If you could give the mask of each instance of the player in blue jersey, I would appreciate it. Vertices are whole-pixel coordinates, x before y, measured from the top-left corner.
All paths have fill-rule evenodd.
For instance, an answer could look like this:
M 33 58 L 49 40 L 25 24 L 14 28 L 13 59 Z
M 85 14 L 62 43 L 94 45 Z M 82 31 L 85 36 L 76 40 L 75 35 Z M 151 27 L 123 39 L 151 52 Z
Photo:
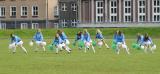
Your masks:
M 93 51 L 95 54 L 95 50 L 92 44 L 92 41 L 89 33 L 86 28 L 85 30 L 84 28 L 84 35 L 83 33 L 84 37 L 83 41 L 85 45 L 85 52 L 86 54 L 86 49 L 89 49 L 91 46 Z
M 60 37 L 59 34 L 56 34 L 56 35 L 52 43 L 52 46 L 53 44 L 56 48 L 56 53 L 60 52 L 58 51 L 64 49 L 69 53 L 72 51 L 70 51 L 70 47 L 69 49 L 68 47 Z
M 124 48 L 128 54 L 130 54 L 129 49 L 126 44 L 125 42 L 125 38 L 124 34 L 120 31 L 117 31 L 117 34 L 114 39 L 115 39 L 117 49 L 116 47 L 117 53 L 118 55 L 120 51 L 120 48 Z
M 138 33 L 137 34 L 137 42 L 136 43 L 141 46 L 144 39 L 144 36 L 142 34 Z
M 10 35 L 11 41 L 9 45 L 9 48 L 13 50 L 12 51 L 14 54 L 16 51 L 16 47 L 20 47 L 27 55 L 27 51 L 23 46 L 23 42 L 20 37 L 17 36 L 13 34 Z
M 153 54 L 155 48 L 157 47 L 153 44 L 151 37 L 147 34 L 149 33 L 145 33 L 142 43 L 142 44 L 144 47 L 144 51 L 146 54 L 149 49 Z M 153 47 L 154 47 L 154 48 L 153 49 Z
M 64 31 L 60 30 L 57 30 L 57 33 L 59 36 L 63 41 L 66 46 L 66 48 L 70 50 L 71 52 L 71 47 L 70 49 L 68 45 L 70 44 L 70 43 L 67 36 Z
M 46 42 L 44 42 L 44 40 L 43 35 L 40 29 L 37 29 L 37 31 L 33 37 L 33 42 L 34 40 L 36 44 L 35 48 L 36 46 L 35 51 L 39 50 L 38 49 L 38 47 L 42 48 L 44 52 L 45 51 L 47 50 L 45 48 Z
M 98 46 L 100 47 L 104 44 L 108 49 L 109 47 L 105 41 L 101 31 L 98 29 L 97 29 L 96 33 L 96 37 L 95 37 L 97 41 Z
M 74 45 L 76 45 L 77 42 L 83 42 L 84 37 L 83 32 L 80 31 L 76 34 L 75 41 L 73 44 Z M 82 46 L 77 47 L 80 49 L 82 49 Z

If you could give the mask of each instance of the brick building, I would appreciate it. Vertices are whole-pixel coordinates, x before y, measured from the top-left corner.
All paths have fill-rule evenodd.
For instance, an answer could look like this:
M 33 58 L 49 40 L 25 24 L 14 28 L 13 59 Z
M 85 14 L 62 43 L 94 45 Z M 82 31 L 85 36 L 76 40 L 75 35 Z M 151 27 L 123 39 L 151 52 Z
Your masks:
M 58 2 L 57 1 L 59 0 L 0 0 L 0 29 L 11 28 L 28 29 L 43 28 L 47 28 L 54 27 L 55 23 L 55 22 L 57 19 L 56 15 L 59 15 L 54 13 L 56 13 L 55 7 L 56 8 Z

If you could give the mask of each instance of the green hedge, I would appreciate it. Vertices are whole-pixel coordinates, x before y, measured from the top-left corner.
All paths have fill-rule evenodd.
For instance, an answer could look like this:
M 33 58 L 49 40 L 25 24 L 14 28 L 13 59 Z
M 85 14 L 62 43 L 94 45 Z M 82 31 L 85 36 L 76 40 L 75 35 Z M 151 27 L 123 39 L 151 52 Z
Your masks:
M 158 38 L 160 37 L 160 28 L 100 28 L 100 30 L 104 33 L 102 34 L 106 37 L 104 38 L 112 38 L 113 35 L 116 30 L 120 30 L 124 32 L 125 36 L 129 38 L 135 38 L 137 33 L 139 32 L 145 34 L 143 33 L 148 33 L 151 37 Z M 32 38 L 36 31 L 37 30 L 25 29 L 27 30 L 13 29 L 8 29 L 10 30 L 6 29 L 8 30 L 0 30 L 0 38 L 8 38 L 11 33 L 14 33 L 23 38 Z M 69 38 L 74 38 L 76 33 L 79 31 L 83 31 L 83 28 L 67 28 L 63 29 Z M 57 30 L 58 29 L 42 29 L 42 32 L 45 38 L 53 38 Z M 88 30 L 93 38 L 94 35 L 95 37 L 96 29 L 96 28 L 88 28 Z

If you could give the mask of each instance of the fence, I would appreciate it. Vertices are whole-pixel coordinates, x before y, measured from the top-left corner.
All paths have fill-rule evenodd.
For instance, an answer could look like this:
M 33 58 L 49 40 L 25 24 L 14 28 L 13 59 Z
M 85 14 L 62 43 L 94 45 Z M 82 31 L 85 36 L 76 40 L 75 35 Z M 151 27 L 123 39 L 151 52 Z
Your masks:
M 45 28 L 53 28 L 57 27 L 57 23 L 54 21 L 39 20 L 13 20 L 15 21 L 11 20 L 13 21 L 7 20 L 8 21 L 1 20 L 0 23 L 0 29 L 30 29 Z

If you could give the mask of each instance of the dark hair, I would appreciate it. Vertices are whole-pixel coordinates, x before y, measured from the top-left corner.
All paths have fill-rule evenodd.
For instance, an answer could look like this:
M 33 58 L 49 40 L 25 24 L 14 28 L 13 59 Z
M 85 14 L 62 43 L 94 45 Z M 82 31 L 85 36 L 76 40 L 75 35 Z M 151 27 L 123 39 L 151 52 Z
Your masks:
M 145 33 L 144 36 L 144 41 L 145 41 L 149 40 L 149 36 L 148 33 Z
M 62 34 L 62 30 L 57 30 L 57 32 L 60 36 Z
M 120 31 L 118 31 L 118 35 L 121 36 L 122 34 L 122 32 Z
M 77 35 L 80 36 L 81 36 L 82 32 L 80 30 L 80 33 L 79 31 Z
M 10 37 L 13 37 L 14 34 L 12 33 L 11 32 Z
M 140 33 L 137 33 L 137 38 L 140 39 L 141 37 Z

